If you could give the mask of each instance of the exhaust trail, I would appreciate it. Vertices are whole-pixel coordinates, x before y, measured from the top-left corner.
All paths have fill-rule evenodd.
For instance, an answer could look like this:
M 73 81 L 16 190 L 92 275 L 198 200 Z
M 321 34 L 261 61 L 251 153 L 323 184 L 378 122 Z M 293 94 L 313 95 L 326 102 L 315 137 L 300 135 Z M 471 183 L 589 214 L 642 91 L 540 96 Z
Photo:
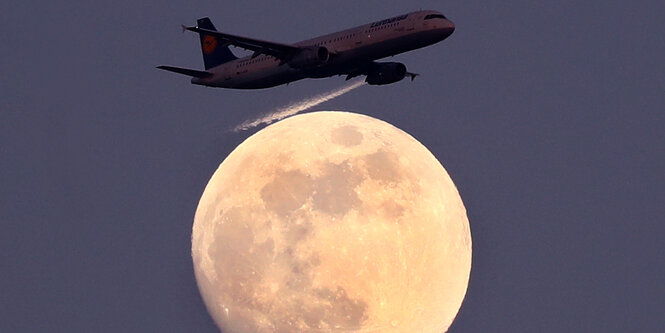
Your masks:
M 232 131 L 236 132 L 243 131 L 264 124 L 268 124 L 299 113 L 314 107 L 320 104 L 345 94 L 361 86 L 365 83 L 363 79 L 358 79 L 349 84 L 340 88 L 295 102 L 293 102 L 285 106 L 278 108 L 271 112 L 261 117 L 254 120 L 248 120 L 235 127 Z

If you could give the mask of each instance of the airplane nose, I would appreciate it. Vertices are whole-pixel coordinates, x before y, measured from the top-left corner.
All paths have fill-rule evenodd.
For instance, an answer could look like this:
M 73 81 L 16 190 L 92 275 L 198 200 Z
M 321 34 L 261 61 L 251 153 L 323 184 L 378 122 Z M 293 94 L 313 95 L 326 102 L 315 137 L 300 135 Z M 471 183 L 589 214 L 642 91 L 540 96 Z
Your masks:
M 446 24 L 442 28 L 443 37 L 444 39 L 451 35 L 455 30 L 455 26 L 453 22 L 449 20 L 446 20 Z

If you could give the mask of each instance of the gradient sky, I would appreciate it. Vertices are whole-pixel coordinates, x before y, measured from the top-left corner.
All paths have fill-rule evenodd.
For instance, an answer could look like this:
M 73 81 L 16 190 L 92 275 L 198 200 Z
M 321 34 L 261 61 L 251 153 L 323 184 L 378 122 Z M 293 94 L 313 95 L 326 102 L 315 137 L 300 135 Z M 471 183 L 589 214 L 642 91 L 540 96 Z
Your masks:
M 39 1 L 5 1 L 0 9 L 0 332 L 216 332 L 195 285 L 190 253 L 191 224 L 200 195 L 218 164 L 241 142 L 258 129 L 234 134 L 226 130 L 277 107 L 344 85 L 343 78 L 303 81 L 262 91 L 237 91 L 192 86 L 187 78 L 153 68 L 161 64 L 198 68 L 203 67 L 196 34 L 180 34 L 179 23 L 192 24 L 198 17 L 209 16 L 221 31 L 289 43 L 419 9 L 439 9 L 457 24 L 456 32 L 442 43 L 393 58 L 423 76 L 383 87 L 364 86 L 314 109 L 355 111 L 385 120 L 413 135 L 432 151 L 451 174 L 466 204 L 473 237 L 473 266 L 467 297 L 450 332 L 653 332 L 665 330 L 665 104 L 665 5 L 659 1 L 422 1 L 412 5 L 402 1 L 236 1 Z

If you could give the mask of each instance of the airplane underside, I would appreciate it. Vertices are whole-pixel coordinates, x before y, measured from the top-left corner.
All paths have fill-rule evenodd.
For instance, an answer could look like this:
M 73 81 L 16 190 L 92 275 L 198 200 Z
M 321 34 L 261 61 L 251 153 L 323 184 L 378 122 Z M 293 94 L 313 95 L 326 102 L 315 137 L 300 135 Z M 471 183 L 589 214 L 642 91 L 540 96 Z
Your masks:
M 384 85 L 399 81 L 408 75 L 413 80 L 417 74 L 408 72 L 404 64 L 397 62 L 377 62 L 377 60 L 434 44 L 448 37 L 454 30 L 454 24 L 436 11 L 420 11 L 369 24 L 294 44 L 284 44 L 260 40 L 218 32 L 208 18 L 199 19 L 196 26 L 182 28 L 199 33 L 206 71 L 194 70 L 170 66 L 158 66 L 158 68 L 185 75 L 192 76 L 191 83 L 199 85 L 236 89 L 263 89 L 281 85 L 307 78 L 325 78 L 333 76 L 344 75 L 348 79 L 359 76 L 366 76 L 366 82 L 371 85 Z M 227 49 L 230 44 L 255 52 L 251 57 L 237 58 Z

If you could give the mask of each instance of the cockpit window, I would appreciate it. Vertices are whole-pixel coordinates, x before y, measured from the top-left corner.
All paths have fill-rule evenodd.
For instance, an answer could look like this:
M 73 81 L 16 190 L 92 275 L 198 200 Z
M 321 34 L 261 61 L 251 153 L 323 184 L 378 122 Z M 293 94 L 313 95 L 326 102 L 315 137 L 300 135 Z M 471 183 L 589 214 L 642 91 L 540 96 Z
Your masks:
M 443 15 L 439 14 L 430 14 L 425 16 L 424 20 L 428 20 L 438 18 L 445 19 L 447 18 Z

